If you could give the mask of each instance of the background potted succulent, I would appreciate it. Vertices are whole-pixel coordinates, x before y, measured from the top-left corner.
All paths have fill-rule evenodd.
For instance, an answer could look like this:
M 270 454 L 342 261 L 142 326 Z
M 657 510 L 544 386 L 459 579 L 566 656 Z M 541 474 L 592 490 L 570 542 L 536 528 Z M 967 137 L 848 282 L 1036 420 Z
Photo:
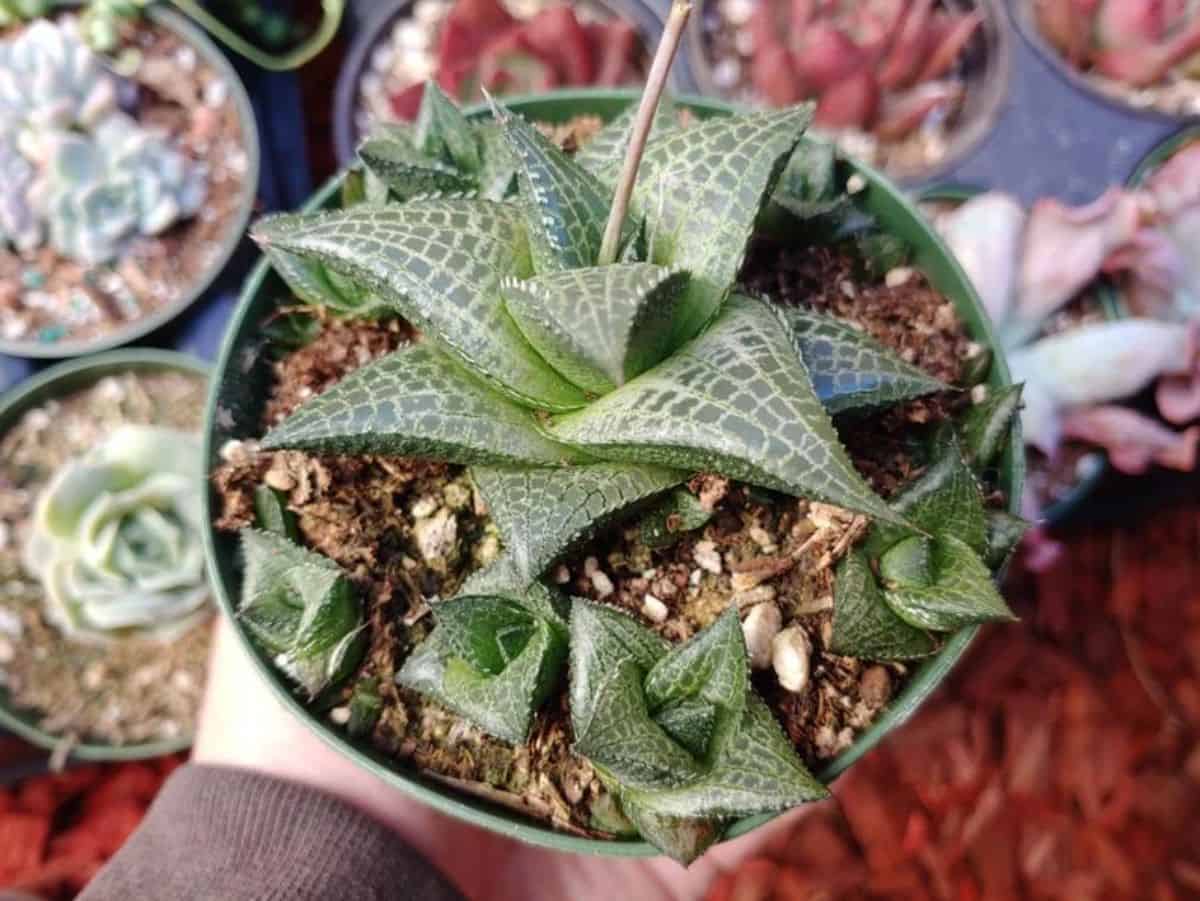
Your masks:
M 1134 109 L 1175 117 L 1195 116 L 1200 110 L 1200 11 L 1191 3 L 1163 3 L 1150 0 L 1113 0 L 1084 4 L 1063 0 L 1019 0 L 1015 8 L 1024 28 L 1061 72 L 1094 93 Z
M 868 2 L 833 4 L 708 0 L 691 21 L 686 52 L 695 83 L 701 92 L 754 105 L 780 106 L 809 99 L 817 101 L 815 126 L 838 141 L 847 151 L 903 179 L 927 179 L 955 164 L 970 152 L 994 124 L 1007 88 L 1007 30 L 1001 5 L 993 2 Z
M 647 853 L 653 846 L 688 861 L 714 840 L 809 798 L 915 707 L 968 645 L 975 623 L 1010 617 L 990 578 L 1023 526 L 996 502 L 1020 490 L 1020 445 L 1008 428 L 1018 402 L 999 352 L 958 392 L 837 318 L 740 294 L 782 271 L 771 255 L 844 233 L 856 243 L 827 304 L 894 290 L 925 304 L 928 327 L 958 380 L 969 333 L 990 347 L 988 324 L 958 268 L 914 212 L 881 177 L 802 139 L 807 109 L 737 118 L 714 104 L 686 104 L 702 121 L 681 129 L 672 106 L 660 106 L 628 218 L 609 209 L 634 122 L 630 94 L 553 94 L 468 120 L 432 85 L 414 126 L 384 128 L 362 147 L 366 167 L 313 201 L 344 211 L 269 220 L 256 232 L 269 258 L 250 283 L 227 340 L 210 404 L 211 548 L 220 598 L 281 697 L 346 753 L 439 808 L 544 845 L 605 853 Z M 939 421 L 913 469 L 876 462 L 872 488 L 853 466 L 827 410 L 879 437 L 878 421 L 852 413 L 932 395 L 956 398 L 958 416 L 922 406 L 916 420 Z M 823 693 L 833 652 L 854 656 L 855 724 L 803 703 Z M 514 113 L 550 124 L 571 156 Z M 803 586 L 781 593 L 769 582 L 794 569 Z M 613 121 L 596 135 L 580 122 L 590 115 Z M 454 755 L 466 756 L 491 773 L 462 771 Z M 985 503 L 980 476 L 999 490 Z M 742 266 L 751 237 L 765 241 Z M 413 343 L 410 321 L 430 337 Z
M 151 7 L 146 16 L 120 26 L 116 58 L 98 53 L 87 43 L 89 19 L 70 10 L 12 25 L 1 41 L 6 94 L 0 121 L 5 171 L 0 261 L 5 289 L 0 302 L 0 352 L 31 356 L 67 356 L 124 343 L 161 325 L 198 297 L 218 274 L 237 244 L 255 198 L 259 145 L 250 104 L 233 68 L 205 35 L 175 13 Z
M 168 753 L 188 745 L 203 684 L 211 606 L 200 536 L 200 441 L 197 433 L 206 383 L 204 366 L 184 355 L 139 349 L 115 352 L 54 367 L 9 394 L 0 410 L 0 565 L 6 590 L 0 602 L 0 724 L 40 746 L 83 759 L 131 759 Z
M 496 96 L 531 93 L 559 88 L 637 84 L 643 79 L 649 60 L 648 48 L 655 45 L 663 25 L 651 6 L 638 0 L 589 0 L 583 3 L 539 2 L 522 4 L 493 0 L 458 0 L 449 4 L 432 0 L 397 0 L 377 6 L 358 34 L 339 77 L 334 112 L 335 142 L 339 160 L 344 164 L 353 161 L 357 145 L 375 121 L 411 120 L 416 114 L 425 80 L 433 78 L 460 103 L 481 101 L 480 87 Z
M 1025 385 L 1024 436 L 1037 453 L 1042 475 L 1031 479 L 1024 512 L 1031 519 L 1044 518 L 1057 500 L 1052 482 L 1062 481 L 1061 466 L 1076 457 L 1068 448 L 1100 447 L 1119 471 L 1137 476 L 1155 465 L 1183 471 L 1194 469 L 1200 430 L 1194 426 L 1177 431 L 1162 423 L 1185 427 L 1200 414 L 1195 388 L 1197 367 L 1195 250 L 1196 180 L 1200 173 L 1200 145 L 1186 131 L 1143 164 L 1130 189 L 1112 189 L 1090 205 L 1071 207 L 1049 198 L 1038 201 L 1027 214 L 1013 198 L 996 192 L 979 195 L 951 211 L 936 214 L 936 224 L 979 288 L 1016 374 Z M 1100 278 L 1115 279 L 1123 317 L 1106 323 L 1115 307 L 1094 290 Z M 1150 385 L 1156 389 L 1149 416 L 1129 402 Z M 1044 542 L 1030 560 L 1035 566 L 1048 563 L 1056 545 Z

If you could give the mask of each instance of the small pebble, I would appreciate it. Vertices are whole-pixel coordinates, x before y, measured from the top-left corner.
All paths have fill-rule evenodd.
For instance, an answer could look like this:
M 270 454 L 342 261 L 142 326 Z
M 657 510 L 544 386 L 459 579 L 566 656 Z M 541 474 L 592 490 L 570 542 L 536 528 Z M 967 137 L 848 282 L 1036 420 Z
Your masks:
M 900 266 L 892 269 L 888 271 L 885 277 L 885 283 L 888 288 L 898 288 L 908 283 L 914 275 L 914 271 L 911 267 Z
M 854 299 L 857 297 L 858 293 L 856 286 L 849 280 L 842 280 L 839 285 L 839 289 L 844 296 L 850 299 Z
M 590 556 L 585 559 L 583 569 L 586 576 L 591 577 L 599 568 L 599 560 L 594 556 Z
M 351 711 L 349 706 L 340 706 L 331 709 L 329 713 L 329 719 L 335 724 L 340 726 L 345 725 L 349 722 L 351 715 Z
M 847 193 L 852 195 L 860 193 L 866 189 L 867 185 L 865 178 L 856 172 L 848 178 L 846 184 Z
M 882 707 L 889 700 L 891 693 L 891 682 L 889 674 L 883 666 L 875 665 L 866 669 L 861 676 L 859 688 L 861 696 L 864 702 L 873 707 Z
M 590 577 L 593 587 L 600 598 L 606 598 L 614 593 L 615 588 L 611 580 L 607 574 L 600 570 L 595 570 Z
M 700 568 L 714 574 L 720 574 L 723 569 L 721 558 L 713 541 L 698 541 L 693 549 L 693 559 Z
M 553 578 L 555 583 L 561 585 L 567 584 L 571 579 L 570 571 L 566 565 L 560 564 L 555 569 Z
M 778 633 L 772 641 L 771 654 L 771 663 L 782 687 L 791 692 L 799 694 L 805 690 L 809 682 L 811 646 L 805 630 L 801 626 L 793 625 Z
M 669 609 L 662 601 L 652 594 L 647 593 L 643 598 L 642 613 L 651 621 L 655 623 L 661 623 L 665 621 L 669 614 Z
M 987 385 L 981 384 L 975 386 L 971 389 L 970 396 L 972 404 L 979 405 L 985 402 L 988 398 L 989 393 Z
M 437 500 L 431 496 L 424 496 L 413 503 L 410 509 L 410 513 L 414 519 L 423 519 L 431 516 L 439 509 L 439 504 Z
M 757 526 L 749 528 L 749 535 L 752 540 L 762 548 L 772 545 L 774 542 L 772 536 L 764 529 Z
M 742 628 L 751 668 L 757 670 L 765 669 L 771 666 L 773 657 L 773 641 L 779 634 L 782 627 L 782 616 L 777 606 L 773 603 L 764 603 L 755 605 L 742 623 Z
M 444 508 L 439 510 L 434 516 L 418 520 L 413 527 L 414 540 L 420 553 L 427 563 L 445 559 L 451 555 L 457 544 L 457 520 L 454 514 Z

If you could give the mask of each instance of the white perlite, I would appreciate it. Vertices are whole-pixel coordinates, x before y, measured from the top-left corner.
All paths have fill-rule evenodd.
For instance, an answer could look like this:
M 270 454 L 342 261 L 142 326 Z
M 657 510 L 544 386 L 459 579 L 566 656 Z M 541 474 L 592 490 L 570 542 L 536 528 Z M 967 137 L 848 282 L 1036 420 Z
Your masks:
M 782 625 L 782 616 L 777 606 L 773 603 L 762 603 L 754 606 L 741 624 L 751 668 L 757 670 L 765 669 L 771 665 L 773 656 L 773 641 L 780 632 Z
M 701 541 L 696 543 L 693 550 L 693 557 L 695 562 L 701 569 L 714 574 L 720 574 L 723 568 L 721 558 L 714 542 L 710 541 Z
M 642 611 L 646 618 L 655 623 L 663 623 L 668 617 L 669 611 L 666 605 L 658 598 L 652 594 L 648 593 L 644 597 L 643 602 Z
M 426 562 L 431 562 L 448 557 L 454 549 L 457 542 L 457 519 L 448 509 L 442 508 L 433 516 L 417 520 L 413 527 L 414 538 L 419 551 Z
M 771 662 L 781 685 L 788 691 L 799 694 L 805 690 L 809 681 L 811 646 L 807 635 L 802 627 L 794 625 L 778 633 L 772 641 L 771 654 Z
M 605 598 L 613 594 L 615 590 L 613 583 L 608 575 L 601 570 L 596 569 L 590 577 L 593 586 L 597 594 L 601 598 Z

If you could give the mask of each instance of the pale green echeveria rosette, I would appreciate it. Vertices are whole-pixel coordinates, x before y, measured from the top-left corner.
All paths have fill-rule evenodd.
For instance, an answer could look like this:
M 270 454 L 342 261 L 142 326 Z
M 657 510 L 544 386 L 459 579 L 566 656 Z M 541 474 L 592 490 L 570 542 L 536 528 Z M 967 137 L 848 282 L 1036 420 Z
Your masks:
M 70 639 L 101 644 L 132 637 L 171 642 L 211 614 L 201 538 L 202 455 L 199 436 L 165 428 L 125 425 L 87 454 L 61 468 L 39 498 L 25 552 L 25 567 L 44 584 L 46 617 Z

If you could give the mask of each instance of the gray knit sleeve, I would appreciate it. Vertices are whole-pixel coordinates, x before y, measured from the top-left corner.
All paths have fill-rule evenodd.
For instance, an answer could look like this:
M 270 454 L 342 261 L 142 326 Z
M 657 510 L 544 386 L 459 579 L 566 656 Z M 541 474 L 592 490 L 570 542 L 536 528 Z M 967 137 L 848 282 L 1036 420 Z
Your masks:
M 131 899 L 206 899 L 272 901 L 315 899 L 400 899 L 404 901 L 461 901 L 461 897 L 433 867 L 388 829 L 357 810 L 314 789 L 246 771 L 188 764 L 173 773 L 138 830 L 81 895 L 83 901 L 127 901 Z

